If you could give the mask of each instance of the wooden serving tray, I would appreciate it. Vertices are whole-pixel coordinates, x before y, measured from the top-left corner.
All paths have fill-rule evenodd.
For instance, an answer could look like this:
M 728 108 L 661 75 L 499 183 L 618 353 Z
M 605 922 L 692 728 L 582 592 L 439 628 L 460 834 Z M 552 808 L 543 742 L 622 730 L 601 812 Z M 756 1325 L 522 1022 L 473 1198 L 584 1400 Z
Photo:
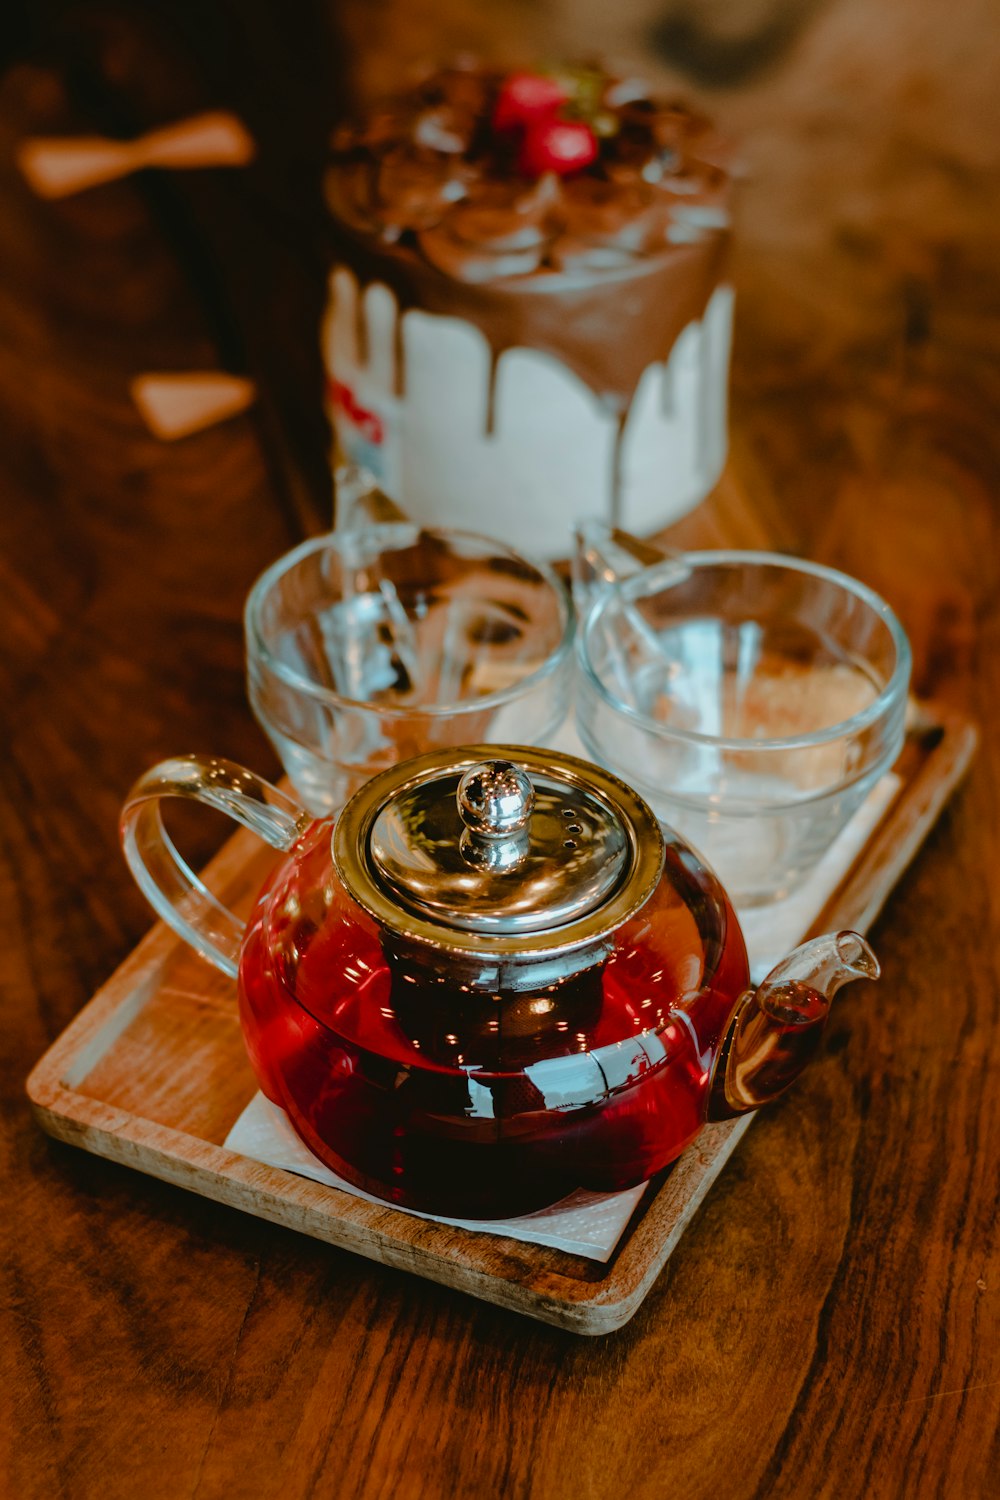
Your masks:
M 754 1116 L 707 1127 L 679 1161 L 649 1184 L 607 1265 L 544 1247 L 433 1223 L 241 1156 L 222 1144 L 256 1089 L 238 1025 L 234 984 L 195 955 L 162 922 L 155 927 L 49 1049 L 29 1077 L 27 1090 L 41 1127 L 58 1138 L 200 1194 L 397 1268 L 405 1269 L 517 1312 L 582 1334 L 599 1335 L 618 1329 L 634 1314 Z M 915 716 L 899 761 L 900 790 L 813 929 L 868 928 L 970 762 L 978 736 L 968 719 L 923 708 Z M 231 838 L 205 872 L 206 882 L 236 910 L 248 910 L 275 855 L 247 832 Z

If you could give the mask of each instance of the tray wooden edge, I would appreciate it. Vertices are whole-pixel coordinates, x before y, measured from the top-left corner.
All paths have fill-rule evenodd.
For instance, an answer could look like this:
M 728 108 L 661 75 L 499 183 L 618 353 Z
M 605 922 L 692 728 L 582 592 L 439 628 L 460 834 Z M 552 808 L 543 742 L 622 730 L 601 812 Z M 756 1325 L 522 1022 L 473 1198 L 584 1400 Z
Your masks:
M 661 1184 L 630 1228 L 604 1274 L 591 1282 L 529 1265 L 518 1241 L 434 1224 L 252 1159 L 77 1091 L 66 1078 L 84 1076 L 156 987 L 158 969 L 177 939 L 160 922 L 46 1052 L 27 1078 L 26 1091 L 39 1127 L 54 1138 L 234 1208 L 387 1265 L 412 1272 L 503 1307 L 585 1335 L 602 1335 L 619 1329 L 634 1315 L 753 1117 L 708 1127 Z
M 158 922 L 41 1057 L 25 1083 L 38 1125 L 50 1136 L 243 1212 L 576 1334 L 596 1337 L 617 1331 L 633 1317 L 755 1115 L 707 1127 L 631 1224 L 605 1276 L 595 1281 L 575 1280 L 556 1271 L 525 1270 L 514 1240 L 433 1224 L 261 1163 L 189 1134 L 152 1122 L 78 1092 L 71 1083 L 80 1081 L 131 1020 L 155 987 L 161 966 L 179 940 L 165 924 Z M 813 927 L 870 926 L 970 764 L 979 740 L 975 724 L 966 716 L 927 705 L 941 732 L 940 741 L 900 792 Z M 250 833 L 238 832 L 223 847 L 203 872 L 208 883 L 221 884 L 239 872 L 258 845 Z M 898 836 L 898 805 L 907 806 L 902 838 Z M 498 1255 L 509 1264 L 508 1275 L 497 1270 Z
M 685 1217 L 665 1236 L 655 1234 L 655 1222 L 669 1206 L 655 1201 L 629 1242 L 630 1254 L 619 1258 L 605 1278 L 591 1282 L 525 1266 L 514 1241 L 424 1221 L 374 1205 L 333 1188 L 261 1163 L 167 1127 L 155 1127 L 159 1144 L 151 1142 L 149 1122 L 56 1085 L 35 1071 L 30 1096 L 33 1113 L 41 1128 L 52 1137 L 224 1205 L 395 1269 L 406 1271 L 487 1302 L 577 1334 L 598 1337 L 618 1330 L 634 1315 L 743 1132 L 735 1132 L 723 1155 L 701 1159 L 684 1173 L 692 1188 L 684 1199 Z M 667 1201 L 681 1196 L 679 1182 Z M 642 1245 L 655 1249 L 651 1256 L 640 1253 Z

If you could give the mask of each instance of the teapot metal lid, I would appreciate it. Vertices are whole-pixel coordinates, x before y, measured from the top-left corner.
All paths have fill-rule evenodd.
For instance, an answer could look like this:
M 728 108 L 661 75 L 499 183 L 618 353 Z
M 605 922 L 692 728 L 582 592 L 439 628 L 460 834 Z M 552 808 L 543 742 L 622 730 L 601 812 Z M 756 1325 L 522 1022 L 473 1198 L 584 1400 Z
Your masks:
M 353 796 L 334 827 L 334 864 L 351 897 L 385 929 L 399 938 L 464 958 L 510 963 L 592 949 L 644 905 L 659 880 L 664 858 L 663 838 L 652 811 L 630 787 L 603 769 L 569 755 L 537 748 L 495 745 L 429 753 L 378 775 Z

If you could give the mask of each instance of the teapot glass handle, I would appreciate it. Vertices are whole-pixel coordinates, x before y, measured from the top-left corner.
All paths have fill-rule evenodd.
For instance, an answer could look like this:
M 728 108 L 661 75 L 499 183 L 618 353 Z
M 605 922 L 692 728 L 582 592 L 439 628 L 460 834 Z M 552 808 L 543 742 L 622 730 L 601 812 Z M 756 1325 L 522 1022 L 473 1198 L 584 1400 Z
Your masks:
M 236 977 L 245 924 L 209 891 L 180 855 L 163 826 L 159 803 L 165 796 L 196 800 L 220 810 L 279 850 L 289 851 L 314 820 L 289 796 L 252 773 L 228 761 L 190 755 L 163 761 L 144 774 L 135 784 L 125 802 L 120 819 L 120 834 L 124 853 L 134 879 L 156 911 L 190 946 L 229 976 Z

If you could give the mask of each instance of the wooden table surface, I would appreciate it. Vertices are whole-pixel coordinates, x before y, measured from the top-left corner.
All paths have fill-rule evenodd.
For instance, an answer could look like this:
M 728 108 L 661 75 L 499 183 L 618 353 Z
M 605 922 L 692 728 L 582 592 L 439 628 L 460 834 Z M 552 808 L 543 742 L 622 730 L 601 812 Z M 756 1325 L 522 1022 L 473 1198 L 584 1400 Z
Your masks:
M 2 1493 L 18 1497 L 564 1497 L 974 1497 L 998 1494 L 1000 1078 L 1000 627 L 997 497 L 1000 480 L 1000 234 L 995 118 L 998 35 L 988 0 L 841 0 L 731 4 L 413 3 L 63 3 L 41 0 L 10 11 L 0 92 L 0 856 L 3 1188 Z M 192 1197 L 43 1137 L 22 1092 L 29 1069 L 151 923 L 117 849 L 117 807 L 135 775 L 168 752 L 209 749 L 274 775 L 277 767 L 244 702 L 240 603 L 261 567 L 330 514 L 316 333 L 325 286 L 319 171 L 330 121 L 397 64 L 467 41 L 490 49 L 519 29 L 522 49 L 627 52 L 708 106 L 744 144 L 730 481 L 753 500 L 736 540 L 763 540 L 852 570 L 894 602 L 914 642 L 916 687 L 976 716 L 984 734 L 977 762 L 888 904 L 874 934 L 885 977 L 838 1000 L 825 1055 L 796 1091 L 754 1125 L 634 1321 L 604 1341 L 582 1341 Z M 12 160 L 25 134 L 133 131 L 218 104 L 238 110 L 260 143 L 258 162 L 246 170 L 143 175 L 54 203 L 32 196 Z M 143 369 L 248 370 L 263 392 L 254 411 L 171 446 L 147 434 L 129 398 L 128 380 Z M 680 541 L 733 533 L 723 494 L 679 528 Z M 207 859 L 221 829 L 197 823 L 190 849 Z

